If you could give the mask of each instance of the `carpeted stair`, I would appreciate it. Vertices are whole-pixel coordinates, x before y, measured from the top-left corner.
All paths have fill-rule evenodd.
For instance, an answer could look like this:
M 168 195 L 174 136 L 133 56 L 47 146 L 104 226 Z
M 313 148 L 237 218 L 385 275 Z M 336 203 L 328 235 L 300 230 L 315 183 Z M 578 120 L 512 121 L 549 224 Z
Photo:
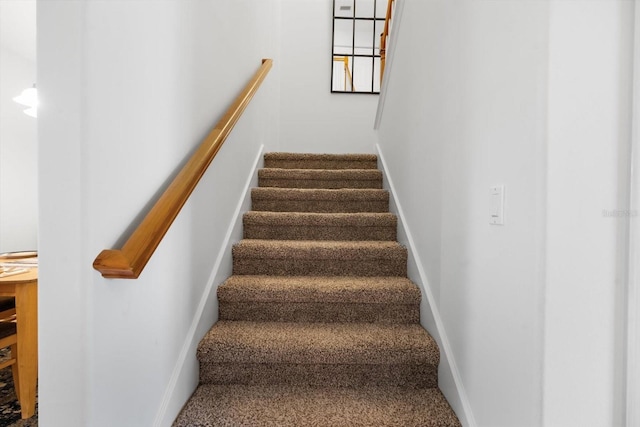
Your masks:
M 269 153 L 265 157 L 265 168 L 258 171 L 259 187 L 252 191 L 252 211 L 243 215 L 244 239 L 233 247 L 233 275 L 218 289 L 219 320 L 201 341 L 197 353 L 200 364 L 200 384 L 174 423 L 174 427 L 197 426 L 460 426 L 458 419 L 437 387 L 439 352 L 436 342 L 419 324 L 420 291 L 407 277 L 407 250 L 396 242 L 397 218 L 388 212 L 389 196 L 382 188 L 382 178 L 375 155 L 346 155 Z

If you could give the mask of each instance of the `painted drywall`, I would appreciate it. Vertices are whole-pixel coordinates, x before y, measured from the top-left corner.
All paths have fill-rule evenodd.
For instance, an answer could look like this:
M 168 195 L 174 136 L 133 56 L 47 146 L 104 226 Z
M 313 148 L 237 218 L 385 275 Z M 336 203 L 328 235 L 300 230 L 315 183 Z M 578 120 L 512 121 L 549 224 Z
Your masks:
M 611 0 L 590 2 L 551 2 L 549 44 L 548 158 L 547 181 L 548 194 L 547 223 L 547 278 L 545 336 L 544 426 L 557 427 L 624 425 L 624 360 L 625 270 L 628 206 L 631 82 L 633 42 L 633 2 Z
M 635 217 L 628 211 L 633 17 L 633 4 L 627 1 L 543 2 L 462 1 L 454 2 L 406 0 L 379 130 L 380 146 L 405 215 L 405 226 L 412 236 L 442 319 L 441 338 L 448 343 L 462 384 L 457 391 L 468 400 L 472 419 L 480 426 L 536 426 L 555 427 L 624 425 L 625 296 L 628 225 Z M 490 185 L 506 185 L 505 226 L 488 226 Z M 454 388 L 445 383 L 443 389 L 455 406 L 459 406 Z M 410 73 L 411 66 L 426 71 L 420 78 Z
M 544 205 L 548 3 L 535 1 L 436 1 L 404 0 L 401 25 L 397 28 L 397 43 L 388 84 L 384 112 L 379 129 L 380 148 L 404 213 L 406 231 L 411 235 L 427 278 L 413 277 L 432 294 L 441 317 L 442 330 L 432 331 L 442 345 L 451 347 L 450 360 L 443 361 L 458 370 L 453 373 L 442 372 L 440 385 L 465 424 L 491 427 L 540 426 L 542 421 L 543 269 Z M 490 226 L 490 186 L 506 185 L 506 225 Z M 450 377 L 460 376 L 460 389 L 456 388 Z M 427 326 L 429 315 L 424 307 L 423 318 Z M 464 412 L 465 398 L 471 413 Z
M 280 62 L 280 125 L 278 145 L 274 149 L 285 151 L 336 153 L 354 152 L 372 153 L 376 138 L 373 123 L 379 95 L 363 94 L 332 94 L 330 90 L 332 65 L 331 46 L 333 4 L 331 0 L 280 0 L 281 13 L 279 29 L 281 35 Z
M 0 3 L 0 44 L 32 62 L 35 63 L 36 59 L 36 0 L 5 0 Z
M 12 100 L 24 90 L 32 86 L 35 82 L 36 66 L 34 61 L 17 52 L 7 45 L 3 36 L 0 40 L 0 252 L 28 250 L 37 249 L 37 134 L 36 119 L 23 114 L 24 107 Z M 5 11 L 11 4 L 2 4 Z
M 186 398 L 197 384 L 197 364 L 192 350 L 183 367 L 178 362 L 185 345 L 195 345 L 217 316 L 214 301 L 216 281 L 230 273 L 229 257 L 213 272 L 246 183 L 262 145 L 271 143 L 277 130 L 272 121 L 274 82 L 267 77 L 263 93 L 256 96 L 138 280 L 106 280 L 90 267 L 95 256 L 104 248 L 116 247 L 208 131 L 260 65 L 260 60 L 275 52 L 273 22 L 277 11 L 272 1 L 230 0 L 213 2 L 185 1 L 39 2 L 38 7 L 38 71 L 42 105 L 39 113 L 40 151 L 40 340 L 39 423 L 43 426 L 125 426 L 169 425 L 179 407 L 174 399 L 167 403 L 166 394 Z M 206 311 L 201 321 L 194 317 L 203 303 Z M 194 342 L 187 342 L 195 324 Z

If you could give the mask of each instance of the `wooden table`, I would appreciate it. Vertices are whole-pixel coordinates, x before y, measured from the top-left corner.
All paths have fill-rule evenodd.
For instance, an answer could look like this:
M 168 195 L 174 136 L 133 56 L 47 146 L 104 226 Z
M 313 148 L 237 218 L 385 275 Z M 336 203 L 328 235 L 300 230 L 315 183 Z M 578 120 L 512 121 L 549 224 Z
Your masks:
M 17 346 L 18 354 L 17 361 L 19 373 L 16 389 L 21 407 L 21 414 L 23 419 L 30 418 L 35 412 L 37 378 L 38 370 L 37 307 L 37 284 L 38 272 L 37 268 L 32 268 L 25 273 L 0 278 L 0 296 L 15 296 L 17 327 Z

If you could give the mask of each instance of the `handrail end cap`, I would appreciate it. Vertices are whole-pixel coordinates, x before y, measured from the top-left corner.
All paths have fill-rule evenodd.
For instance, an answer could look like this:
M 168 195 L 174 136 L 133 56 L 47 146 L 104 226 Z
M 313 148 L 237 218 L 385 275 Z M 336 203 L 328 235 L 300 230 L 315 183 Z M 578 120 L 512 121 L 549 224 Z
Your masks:
M 126 256 L 119 250 L 103 250 L 96 258 L 93 264 L 93 268 L 100 272 L 104 278 L 121 278 L 136 279 L 138 276 L 134 270 Z

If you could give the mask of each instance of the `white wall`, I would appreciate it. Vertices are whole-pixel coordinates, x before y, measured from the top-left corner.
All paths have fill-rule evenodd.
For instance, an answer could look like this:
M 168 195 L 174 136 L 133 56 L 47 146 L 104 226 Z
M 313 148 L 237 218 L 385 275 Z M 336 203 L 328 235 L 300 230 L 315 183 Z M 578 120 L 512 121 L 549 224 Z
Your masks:
M 274 82 L 267 79 L 262 91 L 254 100 L 138 280 L 104 280 L 90 265 L 103 248 L 118 247 L 128 230 L 221 115 L 258 67 L 262 58 L 273 56 L 275 39 L 272 26 L 277 11 L 272 1 L 146 1 L 74 2 L 46 0 L 38 3 L 38 71 L 42 105 L 39 113 L 40 151 L 40 392 L 39 423 L 43 426 L 134 426 L 169 425 L 197 382 L 196 344 L 216 318 L 215 287 L 230 273 L 230 256 L 223 259 L 219 271 L 213 268 L 219 253 L 228 253 L 224 239 L 262 144 L 271 144 L 276 130 L 272 123 Z M 199 323 L 199 308 L 206 313 Z
M 441 344 L 441 351 L 450 346 L 451 354 L 442 354 L 446 366 L 453 366 L 454 373 L 441 369 L 440 385 L 465 424 L 490 427 L 541 426 L 542 416 L 542 372 L 544 189 L 548 4 L 540 1 L 437 1 L 405 0 L 401 24 L 394 27 L 397 42 L 379 134 L 381 154 L 386 161 L 418 258 L 422 260 L 429 287 L 441 318 L 442 331 L 431 330 Z M 506 225 L 489 226 L 490 207 L 489 188 L 500 183 L 506 186 Z M 461 388 L 457 391 L 452 380 L 458 374 Z M 425 324 L 431 323 L 425 309 L 422 317 Z M 466 400 L 471 413 L 464 411 Z
M 406 0 L 379 133 L 381 147 L 419 257 L 423 262 L 442 322 L 440 339 L 451 346 L 450 364 L 459 375 L 460 402 L 446 374 L 441 386 L 459 412 L 468 398 L 467 424 L 483 426 L 536 426 L 555 427 L 624 425 L 625 260 L 629 218 L 624 215 L 628 202 L 633 2 L 623 1 L 572 2 L 432 1 Z M 506 185 L 506 224 L 501 227 L 488 225 L 489 205 L 488 188 L 496 183 Z M 421 76 L 411 73 L 411 68 L 425 70 Z
M 0 252 L 37 249 L 37 143 L 36 120 L 24 114 L 25 107 L 14 102 L 12 98 L 18 95 L 25 89 L 32 86 L 36 81 L 35 77 L 36 69 L 35 61 L 20 54 L 4 44 L 4 40 L 0 38 Z M 4 9 L 11 5 L 3 4 Z
M 632 47 L 633 37 L 633 2 L 622 1 L 552 2 L 550 12 L 549 117 L 547 186 L 548 190 L 547 229 L 547 278 L 545 340 L 544 426 L 555 427 L 624 425 L 623 410 L 624 359 L 625 271 L 628 202 Z
M 373 124 L 379 95 L 354 94 L 334 94 L 330 93 L 332 62 L 331 50 L 332 30 L 332 0 L 281 0 L 281 21 L 279 26 L 282 39 L 281 44 L 280 75 L 280 127 L 278 145 L 267 148 L 282 151 L 333 153 L 353 152 L 358 153 L 372 153 L 376 139 Z

